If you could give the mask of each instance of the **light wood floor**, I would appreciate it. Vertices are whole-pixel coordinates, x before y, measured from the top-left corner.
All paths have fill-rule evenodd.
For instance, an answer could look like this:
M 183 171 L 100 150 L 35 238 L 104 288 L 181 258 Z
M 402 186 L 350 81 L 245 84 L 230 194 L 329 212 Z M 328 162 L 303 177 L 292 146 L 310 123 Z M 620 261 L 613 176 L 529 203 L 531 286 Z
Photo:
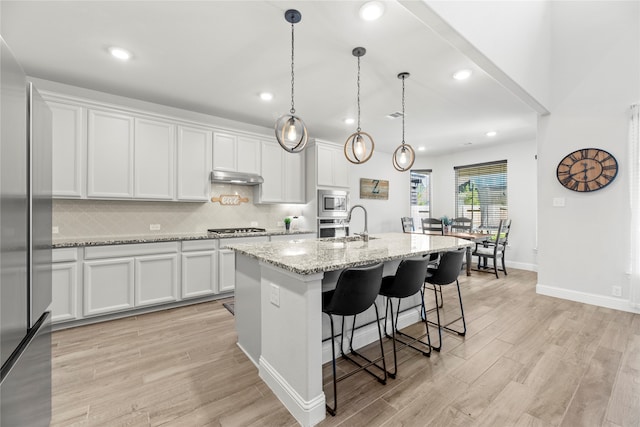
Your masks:
M 507 278 L 474 272 L 473 277 L 460 277 L 468 324 L 466 338 L 446 334 L 442 352 L 427 358 L 410 349 L 402 350 L 398 378 L 383 386 L 362 372 L 338 384 L 339 414 L 322 422 L 321 426 L 544 426 L 640 426 L 640 316 L 542 296 L 535 295 L 536 273 L 511 269 Z M 235 345 L 234 318 L 218 301 L 60 331 L 53 333 L 53 426 L 287 426 L 297 424 L 257 375 L 257 370 Z M 445 291 L 445 304 L 455 302 L 455 296 Z

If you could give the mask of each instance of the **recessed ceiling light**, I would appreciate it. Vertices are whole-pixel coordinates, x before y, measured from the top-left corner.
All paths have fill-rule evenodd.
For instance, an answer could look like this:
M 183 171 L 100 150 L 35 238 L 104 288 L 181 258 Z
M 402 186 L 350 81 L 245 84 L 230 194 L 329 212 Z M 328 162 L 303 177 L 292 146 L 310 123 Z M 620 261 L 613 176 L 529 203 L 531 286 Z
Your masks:
M 497 132 L 495 131 L 488 131 L 487 133 L 486 131 L 486 136 L 489 137 L 493 137 L 497 135 Z
M 355 119 L 351 118 L 345 118 L 344 121 L 345 124 L 351 124 L 355 123 Z
M 426 149 L 427 148 L 423 146 L 419 146 L 418 149 L 418 151 L 425 151 Z
M 274 97 L 275 96 L 271 93 L 267 92 L 263 92 L 259 94 L 261 100 L 266 101 L 271 101 Z
M 379 19 L 383 15 L 384 11 L 384 7 L 381 1 L 369 1 L 363 5 L 360 9 L 359 14 L 361 18 L 366 21 L 373 21 Z
M 125 61 L 129 60 L 132 56 L 130 52 L 122 48 L 116 47 L 110 47 L 109 50 L 110 54 L 116 58 Z
M 457 80 L 465 80 L 469 78 L 471 76 L 472 72 L 472 71 L 468 69 L 464 69 L 458 71 L 453 74 L 453 78 Z

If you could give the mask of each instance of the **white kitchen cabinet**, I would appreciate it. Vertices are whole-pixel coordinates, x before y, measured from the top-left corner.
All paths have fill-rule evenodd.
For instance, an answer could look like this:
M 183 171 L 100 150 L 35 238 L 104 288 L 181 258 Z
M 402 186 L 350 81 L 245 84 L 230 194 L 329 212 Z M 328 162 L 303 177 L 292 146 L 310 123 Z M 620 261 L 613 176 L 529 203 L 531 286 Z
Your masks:
M 237 140 L 235 135 L 215 132 L 213 138 L 213 170 L 230 171 L 236 171 L 237 167 L 236 158 L 236 150 Z
M 225 249 L 225 246 L 231 244 L 244 244 L 269 242 L 269 236 L 257 236 L 255 237 L 248 237 L 221 239 L 219 241 L 219 249 L 218 253 L 219 257 L 218 268 L 219 266 L 218 283 L 218 290 L 220 293 L 224 292 L 233 291 L 235 288 L 235 251 L 229 249 Z
M 87 316 L 116 312 L 133 308 L 135 303 L 134 296 L 134 257 L 120 258 L 85 261 L 84 266 L 83 285 L 84 295 L 83 314 Z
M 178 126 L 177 153 L 177 200 L 182 201 L 208 201 L 210 196 L 210 173 L 212 169 L 212 158 L 211 151 L 212 131 L 194 127 Z
M 135 307 L 176 301 L 179 299 L 178 292 L 178 269 L 177 254 L 164 254 L 162 255 L 143 256 L 135 258 Z
M 283 179 L 284 185 L 284 202 L 289 203 L 305 203 L 305 190 L 304 157 L 303 153 L 289 153 L 283 150 L 284 161 L 284 175 Z
M 175 125 L 165 122 L 140 118 L 135 118 L 134 147 L 134 198 L 169 200 L 174 199 L 175 167 Z
M 260 174 L 260 142 L 258 139 L 234 134 L 215 132 L 213 139 L 213 170 L 241 172 L 256 174 Z
M 218 242 L 214 239 L 210 240 L 186 241 L 182 242 L 181 285 L 181 294 L 183 299 L 189 298 L 200 297 L 214 294 L 218 292 L 218 253 L 217 248 Z
M 304 153 L 290 153 L 286 151 L 277 143 L 268 141 L 262 141 L 261 146 L 262 157 L 261 166 L 261 174 L 265 182 L 260 185 L 258 199 L 259 203 L 305 203 Z
M 61 248 L 52 250 L 52 300 L 51 304 L 52 322 L 61 322 L 75 320 L 82 317 L 78 310 L 79 302 L 79 295 L 78 276 L 79 272 L 78 251 L 76 248 Z
M 340 187 L 349 188 L 349 162 L 344 156 L 344 152 L 342 148 L 316 143 L 317 163 L 317 186 Z
M 235 253 L 233 250 L 225 249 L 221 249 L 219 252 L 219 264 L 220 268 L 219 273 L 219 292 L 224 292 L 233 291 L 235 288 Z
M 52 198 L 80 198 L 84 196 L 85 159 L 83 155 L 85 143 L 85 124 L 86 110 L 80 105 L 58 102 L 47 99 L 47 103 L 52 113 Z
M 261 152 L 262 156 L 261 163 L 261 174 L 265 182 L 259 186 L 259 202 L 264 203 L 278 203 L 284 201 L 284 158 L 282 154 L 286 152 L 276 143 L 264 141 L 261 144 Z
M 132 116 L 105 110 L 88 110 L 88 120 L 87 187 L 87 197 L 104 198 L 132 198 L 134 194 L 134 121 Z
M 238 136 L 236 148 L 236 157 L 237 171 L 242 172 L 256 174 L 260 174 L 261 166 L 261 158 L 260 160 L 261 149 L 260 140 L 242 136 Z

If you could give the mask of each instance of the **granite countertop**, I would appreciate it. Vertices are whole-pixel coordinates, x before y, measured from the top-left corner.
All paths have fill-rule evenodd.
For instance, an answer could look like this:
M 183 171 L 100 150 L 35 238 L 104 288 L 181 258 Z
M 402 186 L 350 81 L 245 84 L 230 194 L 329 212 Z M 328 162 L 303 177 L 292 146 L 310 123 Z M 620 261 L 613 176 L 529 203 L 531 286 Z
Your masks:
M 158 234 L 96 237 L 84 238 L 62 239 L 53 239 L 52 244 L 52 249 L 61 248 L 112 245 L 146 243 L 152 243 L 178 241 L 233 238 L 285 235 L 308 234 L 315 234 L 316 232 L 312 230 L 296 230 L 286 231 L 283 229 L 268 229 L 264 232 L 241 233 L 224 233 L 220 234 L 214 233 L 192 233 Z
M 293 240 L 285 242 L 277 242 L 246 244 L 227 244 L 227 248 L 294 273 L 305 275 L 360 266 L 397 259 L 423 255 L 463 247 L 468 247 L 475 244 L 471 241 L 448 236 L 439 236 L 420 234 L 398 233 L 382 233 L 370 236 L 370 240 L 366 242 L 361 240 L 334 238 L 307 240 Z

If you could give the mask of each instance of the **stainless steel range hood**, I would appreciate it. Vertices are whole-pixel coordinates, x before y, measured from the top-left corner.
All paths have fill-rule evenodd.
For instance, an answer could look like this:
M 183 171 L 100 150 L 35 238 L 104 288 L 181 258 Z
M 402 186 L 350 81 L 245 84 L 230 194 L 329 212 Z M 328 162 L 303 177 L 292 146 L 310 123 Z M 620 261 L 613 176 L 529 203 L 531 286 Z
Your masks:
M 211 171 L 211 183 L 223 183 L 241 185 L 258 185 L 263 183 L 264 179 L 260 175 L 248 173 L 225 171 Z

